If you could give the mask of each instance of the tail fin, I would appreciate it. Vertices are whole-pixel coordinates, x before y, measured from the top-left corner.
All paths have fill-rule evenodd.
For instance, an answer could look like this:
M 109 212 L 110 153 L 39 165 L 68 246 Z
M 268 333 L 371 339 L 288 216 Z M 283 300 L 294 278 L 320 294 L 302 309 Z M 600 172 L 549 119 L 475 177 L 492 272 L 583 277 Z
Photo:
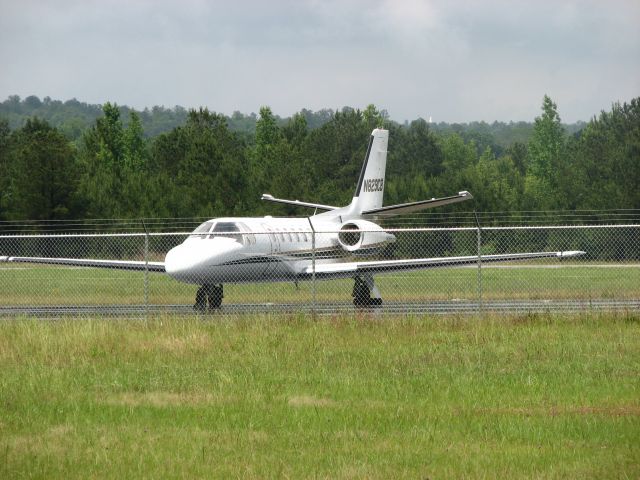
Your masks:
M 383 201 L 388 139 L 388 130 L 378 129 L 374 129 L 371 135 L 365 159 L 360 175 L 357 187 L 351 205 L 354 213 L 359 214 L 364 211 L 381 208 Z

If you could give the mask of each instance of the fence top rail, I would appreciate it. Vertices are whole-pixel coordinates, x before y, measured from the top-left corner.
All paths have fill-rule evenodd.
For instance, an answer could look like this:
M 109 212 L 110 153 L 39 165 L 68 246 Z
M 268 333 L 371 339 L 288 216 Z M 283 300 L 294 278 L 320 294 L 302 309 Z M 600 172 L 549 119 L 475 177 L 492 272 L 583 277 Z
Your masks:
M 152 237 L 175 236 L 181 237 L 192 236 L 204 236 L 211 235 L 211 232 L 204 233 L 184 232 L 132 232 L 130 233 L 83 233 L 49 234 L 0 234 L 0 239 L 41 238 L 83 238 L 126 237 Z M 606 229 L 640 228 L 640 224 L 614 224 L 612 225 L 561 225 L 539 226 L 496 226 L 480 227 L 481 231 L 561 230 L 583 230 Z M 382 228 L 386 232 L 457 232 L 461 231 L 474 232 L 479 229 L 475 227 L 457 227 L 451 228 L 435 227 L 413 228 Z M 228 235 L 248 234 L 261 235 L 269 235 L 285 233 L 301 233 L 312 234 L 311 230 L 287 229 L 280 229 L 269 231 L 232 232 Z M 315 230 L 316 235 L 341 233 L 339 229 L 331 230 Z M 344 231 L 376 232 L 376 230 L 353 230 L 349 229 Z M 216 235 L 225 235 L 221 232 L 216 232 Z
M 562 229 L 566 230 L 583 229 L 597 229 L 620 228 L 640 228 L 640 224 L 600 224 L 596 225 L 553 225 L 521 226 L 507 226 L 479 227 L 483 230 L 545 230 Z M 473 231 L 478 227 L 474 227 Z

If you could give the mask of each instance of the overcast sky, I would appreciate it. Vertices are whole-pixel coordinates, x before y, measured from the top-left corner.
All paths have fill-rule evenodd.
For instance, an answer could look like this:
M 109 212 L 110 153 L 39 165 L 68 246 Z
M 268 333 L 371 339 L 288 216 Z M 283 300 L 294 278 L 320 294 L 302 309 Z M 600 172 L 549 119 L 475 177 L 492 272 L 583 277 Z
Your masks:
M 640 0 L 549 1 L 485 0 L 479 1 L 403 0 L 284 1 L 128 0 L 0 0 L 0 101 L 12 94 L 46 96 L 63 100 L 74 98 L 90 103 L 114 102 L 140 108 L 156 105 L 193 107 L 204 106 L 224 114 L 257 112 L 261 105 L 269 105 L 277 115 L 288 116 L 301 109 L 340 108 L 345 105 L 361 108 L 372 103 L 398 121 L 432 117 L 433 121 L 461 122 L 477 120 L 531 120 L 538 115 L 545 92 L 556 102 L 563 121 L 587 120 L 616 101 L 627 101 L 640 95 Z

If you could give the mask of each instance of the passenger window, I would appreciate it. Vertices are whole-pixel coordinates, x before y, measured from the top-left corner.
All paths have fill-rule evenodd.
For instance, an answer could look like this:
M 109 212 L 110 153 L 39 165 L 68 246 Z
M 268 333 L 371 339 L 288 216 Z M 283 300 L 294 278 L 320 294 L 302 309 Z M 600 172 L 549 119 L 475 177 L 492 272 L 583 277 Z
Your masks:
M 268 235 L 272 242 L 275 242 L 276 240 L 275 234 L 273 233 L 272 229 L 267 226 L 264 224 L 262 224 L 263 231 L 262 232 L 258 232 L 262 235 Z
M 246 244 L 252 245 L 256 243 L 255 235 L 254 235 L 249 227 L 244 223 L 238 223 L 238 226 L 243 233 L 244 233 L 243 238 L 243 243 Z

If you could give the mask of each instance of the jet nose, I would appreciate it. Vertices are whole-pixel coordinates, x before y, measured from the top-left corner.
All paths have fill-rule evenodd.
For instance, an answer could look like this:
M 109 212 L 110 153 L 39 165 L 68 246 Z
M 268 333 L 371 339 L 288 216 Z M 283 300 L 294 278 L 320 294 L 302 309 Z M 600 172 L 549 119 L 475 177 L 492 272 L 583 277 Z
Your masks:
M 197 239 L 188 241 L 171 249 L 165 256 L 165 270 L 169 276 L 181 282 L 199 284 L 209 281 L 215 281 L 216 267 L 231 259 L 231 254 L 242 247 L 234 241 L 217 242 L 213 240 L 207 241 Z
M 179 245 L 174 247 L 166 254 L 165 259 L 165 270 L 167 274 L 174 278 L 178 279 L 178 278 L 188 266 L 186 262 L 182 253 L 183 245 Z

